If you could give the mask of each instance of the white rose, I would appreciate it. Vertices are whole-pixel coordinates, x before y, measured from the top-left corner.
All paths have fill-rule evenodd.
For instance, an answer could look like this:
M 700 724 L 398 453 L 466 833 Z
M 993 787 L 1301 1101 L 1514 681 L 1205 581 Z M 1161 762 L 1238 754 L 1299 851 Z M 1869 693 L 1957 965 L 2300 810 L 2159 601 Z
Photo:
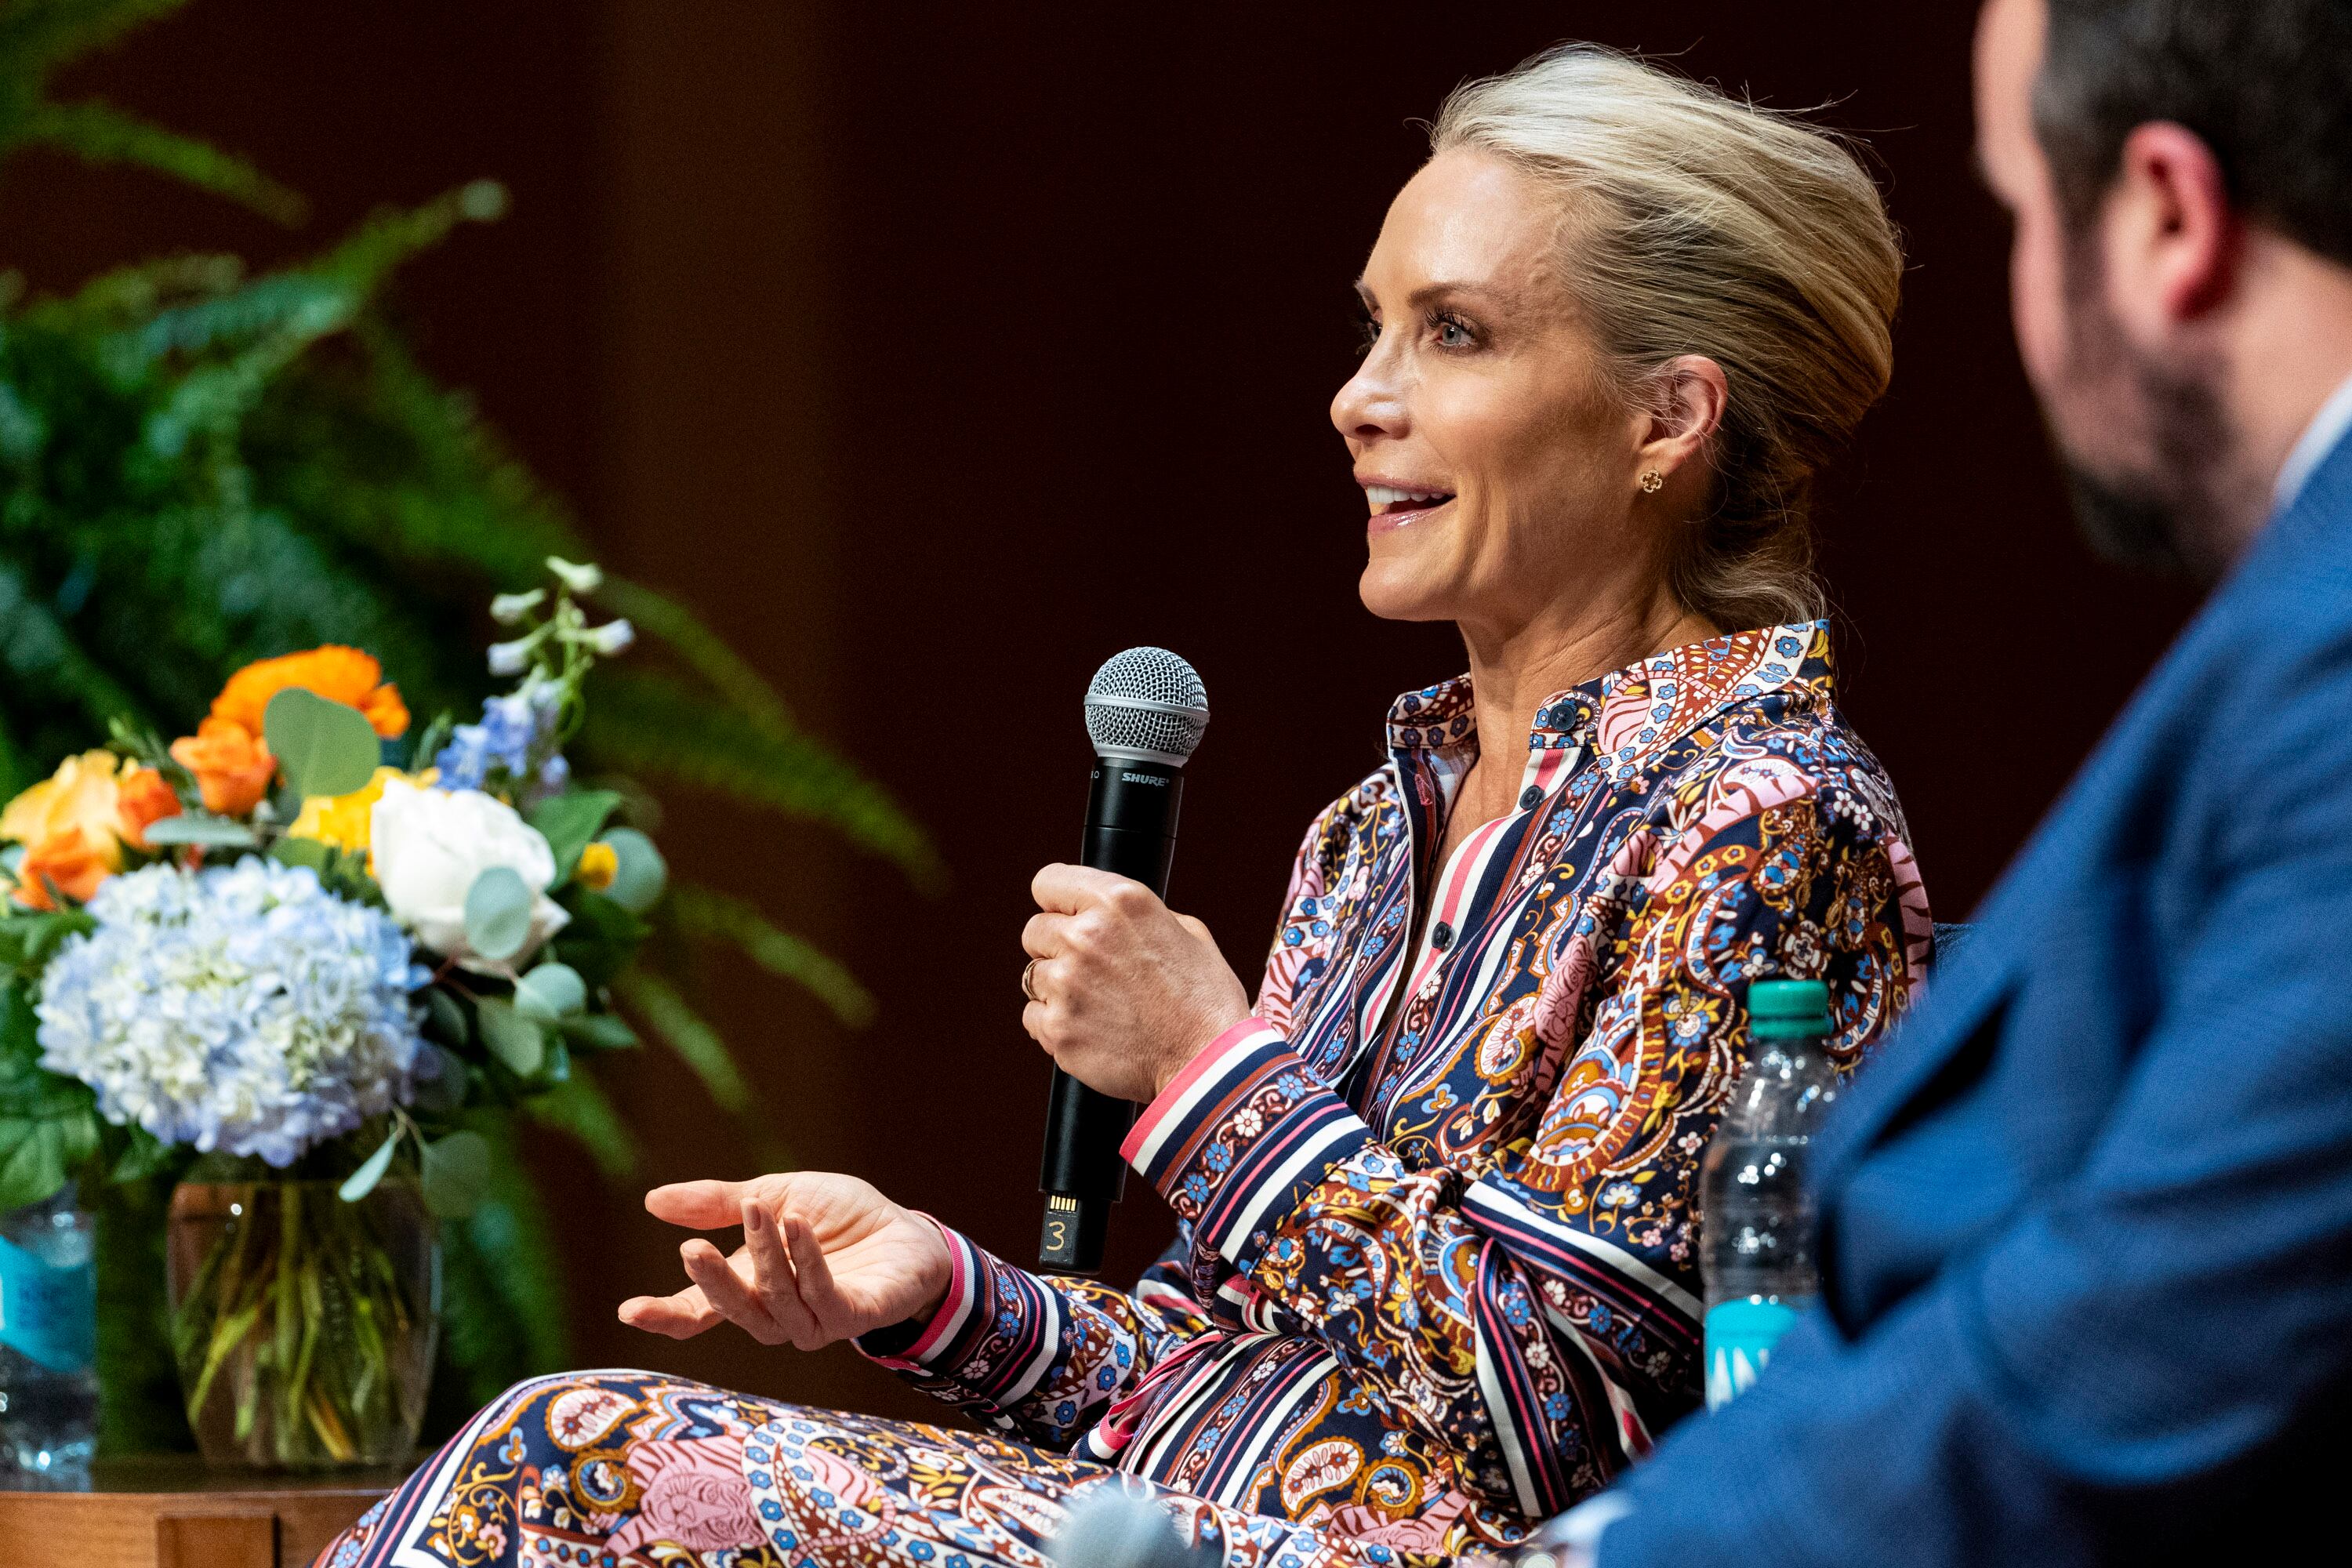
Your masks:
M 388 779 L 372 812 L 371 840 L 375 877 L 392 913 L 426 949 L 457 959 L 460 966 L 480 973 L 511 973 L 546 940 L 568 922 L 569 913 L 545 895 L 556 874 L 553 854 L 546 838 L 504 803 L 480 791 L 420 788 L 396 777 Z M 520 951 L 496 963 L 467 955 L 464 913 L 467 894 L 483 870 L 501 866 L 516 872 L 535 897 L 530 932 Z

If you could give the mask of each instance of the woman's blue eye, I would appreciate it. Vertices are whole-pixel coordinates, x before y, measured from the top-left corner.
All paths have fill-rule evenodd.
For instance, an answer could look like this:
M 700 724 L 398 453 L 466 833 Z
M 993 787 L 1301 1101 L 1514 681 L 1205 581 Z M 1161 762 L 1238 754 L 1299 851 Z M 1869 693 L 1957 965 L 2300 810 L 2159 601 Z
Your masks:
M 1447 348 L 1460 348 L 1471 346 L 1475 342 L 1475 337 L 1466 324 L 1455 318 L 1443 317 L 1436 321 L 1436 336 L 1440 346 Z

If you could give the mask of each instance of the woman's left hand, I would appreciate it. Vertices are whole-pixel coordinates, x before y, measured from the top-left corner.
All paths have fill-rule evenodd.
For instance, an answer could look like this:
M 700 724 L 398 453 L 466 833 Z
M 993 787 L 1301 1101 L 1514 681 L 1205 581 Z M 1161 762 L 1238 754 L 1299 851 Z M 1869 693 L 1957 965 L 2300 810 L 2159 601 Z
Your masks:
M 1066 1072 L 1103 1094 L 1149 1103 L 1200 1052 L 1251 1013 L 1248 994 L 1200 921 L 1174 913 L 1144 885 L 1099 870 L 1055 863 L 1037 873 L 1032 891 L 1043 912 L 1030 919 L 1022 943 L 1034 959 L 1023 1025 Z

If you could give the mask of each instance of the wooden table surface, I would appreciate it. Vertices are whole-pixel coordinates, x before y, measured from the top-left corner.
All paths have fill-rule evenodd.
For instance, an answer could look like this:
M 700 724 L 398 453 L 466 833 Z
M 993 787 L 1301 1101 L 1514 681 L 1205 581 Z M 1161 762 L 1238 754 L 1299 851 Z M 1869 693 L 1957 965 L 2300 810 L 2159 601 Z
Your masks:
M 406 1476 L 400 1470 L 297 1474 L 207 1468 L 193 1456 L 100 1461 L 94 1468 L 90 1489 L 79 1491 L 0 1491 L 0 1564 L 7 1568 L 304 1568 L 331 1539 Z

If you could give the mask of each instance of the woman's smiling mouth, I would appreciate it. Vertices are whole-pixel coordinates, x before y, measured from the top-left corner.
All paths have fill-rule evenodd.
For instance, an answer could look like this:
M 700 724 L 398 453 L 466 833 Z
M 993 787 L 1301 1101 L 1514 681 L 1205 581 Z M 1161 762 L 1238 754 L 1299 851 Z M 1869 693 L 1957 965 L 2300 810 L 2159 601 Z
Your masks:
M 1371 513 L 1367 532 L 1375 535 L 1418 523 L 1454 499 L 1452 492 L 1367 480 L 1362 482 Z

